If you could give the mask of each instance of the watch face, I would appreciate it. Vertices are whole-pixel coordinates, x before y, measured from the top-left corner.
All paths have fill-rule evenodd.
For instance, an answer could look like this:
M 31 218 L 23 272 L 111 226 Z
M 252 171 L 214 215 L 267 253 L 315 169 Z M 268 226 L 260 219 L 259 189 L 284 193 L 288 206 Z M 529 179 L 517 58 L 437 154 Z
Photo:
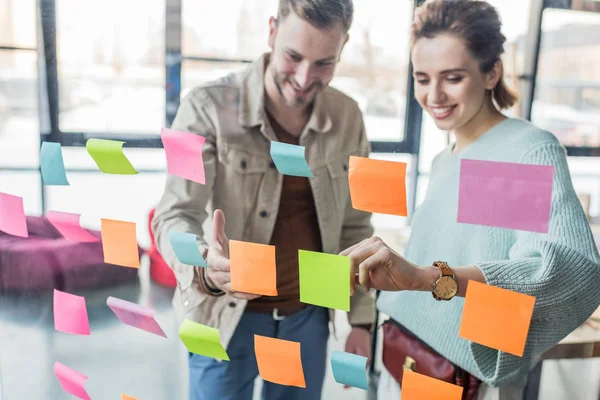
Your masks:
M 435 293 L 442 299 L 446 300 L 450 299 L 455 296 L 458 290 L 458 286 L 456 280 L 449 276 L 442 276 L 436 283 L 435 289 Z

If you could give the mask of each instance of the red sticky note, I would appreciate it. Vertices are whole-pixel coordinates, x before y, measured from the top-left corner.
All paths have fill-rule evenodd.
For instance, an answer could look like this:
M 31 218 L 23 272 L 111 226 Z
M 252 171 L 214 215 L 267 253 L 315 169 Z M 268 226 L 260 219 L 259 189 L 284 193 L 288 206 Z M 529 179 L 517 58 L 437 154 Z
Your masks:
M 263 295 L 274 296 L 278 294 L 276 283 L 276 255 L 274 246 L 230 240 L 230 262 L 231 288 L 236 291 Z
M 23 199 L 20 197 L 4 193 L 0 193 L 0 230 L 8 234 L 28 238 L 28 229 L 27 227 L 23 204 Z
M 283 385 L 305 388 L 306 386 L 301 358 L 301 343 L 267 337 L 254 335 L 255 352 L 260 376 L 263 380 Z
M 405 184 L 407 163 L 371 159 L 362 157 L 351 156 L 349 164 L 349 180 L 351 200 L 354 209 L 376 213 L 404 216 L 407 216 L 406 185 Z
M 63 292 L 55 289 L 53 297 L 53 308 L 55 329 L 62 332 L 80 335 L 90 335 L 89 321 L 86 306 L 86 302 L 84 297 Z
M 402 382 L 402 400 L 461 400 L 463 389 L 462 387 L 432 378 L 426 376 L 409 370 L 404 370 Z
M 535 304 L 535 297 L 469 280 L 465 298 L 459 336 L 476 343 L 518 356 L 522 356 L 524 351 L 528 332 Z
M 139 268 L 140 263 L 136 235 L 136 224 L 132 222 L 128 222 L 108 219 L 101 219 L 101 232 L 104 261 L 108 263 L 126 267 Z

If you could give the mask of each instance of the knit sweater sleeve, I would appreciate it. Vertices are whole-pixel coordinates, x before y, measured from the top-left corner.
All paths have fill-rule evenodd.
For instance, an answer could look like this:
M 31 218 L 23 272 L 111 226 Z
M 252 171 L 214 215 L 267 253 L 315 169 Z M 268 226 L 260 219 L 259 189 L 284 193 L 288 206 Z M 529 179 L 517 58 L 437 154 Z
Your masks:
M 590 228 L 571 182 L 564 148 L 559 143 L 547 143 L 536 147 L 525 154 L 522 162 L 528 164 L 553 165 L 555 170 L 549 232 L 545 234 L 526 232 L 516 232 L 516 240 L 510 251 L 508 260 L 478 263 L 488 284 L 535 296 L 536 302 L 523 357 L 518 357 L 474 343 L 469 344 L 472 355 L 486 383 L 497 386 L 521 374 L 531 367 L 545 351 L 555 345 L 584 322 L 600 304 L 600 260 Z

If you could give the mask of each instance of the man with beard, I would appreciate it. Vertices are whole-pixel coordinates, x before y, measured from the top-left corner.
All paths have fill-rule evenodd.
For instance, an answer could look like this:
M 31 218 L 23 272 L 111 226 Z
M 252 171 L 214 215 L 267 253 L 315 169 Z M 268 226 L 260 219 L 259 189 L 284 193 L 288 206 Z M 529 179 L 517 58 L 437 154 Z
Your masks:
M 272 50 L 251 64 L 246 70 L 194 89 L 182 102 L 171 128 L 199 134 L 207 138 L 203 150 L 206 186 L 174 176 L 168 176 L 165 190 L 152 223 L 158 248 L 175 273 L 178 284 L 173 304 L 183 307 L 187 318 L 219 329 L 221 341 L 228 351 L 229 363 L 190 353 L 190 399 L 251 399 L 258 370 L 253 348 L 254 334 L 300 342 L 306 389 L 264 382 L 263 399 L 320 399 L 326 368 L 327 343 L 333 311 L 299 302 L 298 249 L 334 254 L 372 235 L 370 214 L 352 209 L 348 184 L 348 164 L 350 155 L 368 156 L 369 146 L 361 113 L 355 101 L 329 86 L 352 22 L 353 6 L 351 0 L 280 0 L 277 18 L 270 18 L 269 44 Z M 261 296 L 232 290 L 230 282 L 229 238 L 276 246 L 278 296 Z M 346 342 L 346 351 L 370 357 L 370 330 L 374 321 L 374 300 L 367 292 L 360 291 L 352 297 L 348 318 L 352 328 Z M 272 141 L 304 146 L 308 164 L 315 178 L 282 176 L 271 161 L 270 146 Z M 195 233 L 209 268 L 193 268 L 178 262 L 168 239 L 169 230 Z M 213 212 L 212 227 L 205 232 L 202 225 L 207 220 L 209 204 Z

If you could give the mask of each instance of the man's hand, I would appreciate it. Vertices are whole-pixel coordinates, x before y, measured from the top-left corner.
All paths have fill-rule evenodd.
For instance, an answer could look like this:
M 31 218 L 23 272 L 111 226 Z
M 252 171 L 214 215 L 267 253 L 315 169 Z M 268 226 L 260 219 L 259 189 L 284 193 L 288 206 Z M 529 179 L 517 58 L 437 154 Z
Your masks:
M 365 357 L 368 359 L 367 364 L 367 368 L 371 362 L 371 333 L 366 329 L 358 327 L 353 327 L 348 337 L 345 346 L 345 351 L 350 353 Z M 346 390 L 349 386 L 345 385 Z
M 209 246 L 206 263 L 210 266 L 205 271 L 207 282 L 211 287 L 215 287 L 223 291 L 227 294 L 238 299 L 251 300 L 260 297 L 260 295 L 252 294 L 241 292 L 237 292 L 231 289 L 230 259 L 229 258 L 229 240 L 225 233 L 225 217 L 222 210 L 218 209 L 214 211 L 212 225 L 212 241 Z

